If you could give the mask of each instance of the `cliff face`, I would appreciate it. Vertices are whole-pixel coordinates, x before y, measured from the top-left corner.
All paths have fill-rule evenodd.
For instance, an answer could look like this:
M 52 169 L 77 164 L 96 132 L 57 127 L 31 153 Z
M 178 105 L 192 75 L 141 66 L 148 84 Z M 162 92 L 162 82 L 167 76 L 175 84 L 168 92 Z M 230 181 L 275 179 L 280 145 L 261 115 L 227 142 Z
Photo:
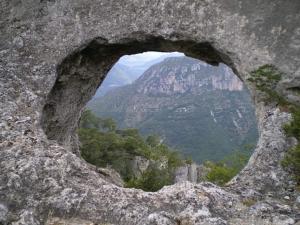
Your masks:
M 242 91 L 243 89 L 243 85 L 241 81 L 235 76 L 233 76 L 233 74 L 230 68 L 226 67 L 225 66 L 224 71 L 222 74 L 221 71 L 218 75 L 220 76 L 212 76 L 212 85 L 214 90 L 221 90 L 238 91 Z
M 113 90 L 103 97 L 94 99 L 87 105 L 100 117 L 113 117 L 121 127 L 134 127 L 139 129 L 144 135 L 157 134 L 163 138 L 164 142 L 186 155 L 190 156 L 199 163 L 208 160 L 220 160 L 236 149 L 242 150 L 246 144 L 255 146 L 258 137 L 254 110 L 249 93 L 237 76 L 227 67 L 223 65 L 216 67 L 206 64 L 198 60 L 187 57 L 167 58 L 162 62 L 151 67 L 137 80 L 133 84 Z
M 96 1 L 92 0 L 20 1 L 3 0 L 0 4 L 0 149 L 0 220 L 2 224 L 34 225 L 51 224 L 54 220 L 69 224 L 92 224 L 139 225 L 208 224 L 212 225 L 235 224 L 287 225 L 297 223 L 299 208 L 295 200 L 297 195 L 286 171 L 281 168 L 280 162 L 291 143 L 283 132 L 282 125 L 290 120 L 290 114 L 279 109 L 273 104 L 262 99 L 259 91 L 247 81 L 250 72 L 265 64 L 275 65 L 284 75 L 275 90 L 283 97 L 299 104 L 298 88 L 300 83 L 299 74 L 299 26 L 299 0 L 267 0 L 263 1 L 231 0 L 182 1 L 170 0 L 136 1 L 106 0 Z M 260 134 L 259 142 L 247 166 L 227 189 L 207 183 L 198 184 L 184 183 L 166 187 L 158 193 L 148 193 L 138 190 L 121 188 L 112 184 L 77 155 L 78 140 L 75 134 L 81 110 L 91 98 L 108 71 L 121 55 L 150 51 L 179 51 L 212 64 L 225 63 L 235 70 L 244 81 L 254 97 Z M 274 113 L 266 118 L 268 112 Z
M 230 68 L 223 65 L 216 67 L 206 64 L 198 60 L 186 57 L 179 57 L 177 58 L 169 58 L 164 60 L 163 62 L 149 68 L 135 83 L 137 90 L 136 92 L 152 96 L 168 95 L 181 94 L 189 92 L 195 94 L 200 94 L 207 90 L 220 90 L 239 91 L 243 90 L 243 83 L 238 77 L 234 75 Z
M 111 69 L 107 74 L 106 78 L 98 89 L 94 97 L 100 97 L 104 95 L 109 91 L 117 87 L 123 86 L 129 84 L 130 84 L 143 74 L 149 67 L 162 61 L 166 58 L 171 57 L 175 57 L 182 56 L 185 54 L 176 52 L 170 53 L 166 53 L 162 54 L 158 57 L 153 59 L 152 52 L 148 53 L 135 55 L 134 57 L 130 56 L 125 56 L 121 57 L 115 65 Z M 150 58 L 148 58 L 149 56 L 150 54 Z

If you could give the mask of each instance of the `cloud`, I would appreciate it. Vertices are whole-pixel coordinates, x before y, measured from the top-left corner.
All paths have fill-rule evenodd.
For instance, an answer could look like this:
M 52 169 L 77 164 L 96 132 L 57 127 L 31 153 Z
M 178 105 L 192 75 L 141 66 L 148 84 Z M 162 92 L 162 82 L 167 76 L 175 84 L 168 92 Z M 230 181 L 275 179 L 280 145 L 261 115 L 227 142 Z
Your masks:
M 131 67 L 136 66 L 140 66 L 143 64 L 150 62 L 159 58 L 163 58 L 179 56 L 184 56 L 184 54 L 183 53 L 175 52 L 160 52 L 148 51 L 150 52 L 139 53 L 141 54 L 130 55 L 126 55 L 120 58 L 118 62 L 118 63 L 126 65 Z

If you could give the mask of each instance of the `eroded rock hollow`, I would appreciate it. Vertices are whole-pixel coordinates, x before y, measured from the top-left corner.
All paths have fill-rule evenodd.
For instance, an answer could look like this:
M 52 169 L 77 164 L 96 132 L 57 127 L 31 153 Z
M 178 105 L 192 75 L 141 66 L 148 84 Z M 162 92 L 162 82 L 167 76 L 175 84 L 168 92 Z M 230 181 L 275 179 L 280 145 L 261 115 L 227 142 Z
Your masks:
M 270 64 L 282 71 L 283 75 L 275 90 L 287 100 L 299 105 L 300 98 L 298 92 L 300 81 L 300 2 L 296 0 L 267 0 L 263 1 L 231 0 L 181 0 L 126 1 L 116 0 L 91 0 L 21 1 L 1 0 L 0 5 L 0 94 L 0 128 L 0 224 L 38 225 L 43 224 L 118 224 L 122 225 L 145 224 L 246 224 L 295 224 L 299 219 L 299 204 L 293 182 L 281 166 L 280 162 L 288 148 L 294 144 L 294 140 L 285 136 L 282 127 L 292 116 L 272 103 L 263 100 L 253 84 L 247 81 L 251 72 L 263 65 Z M 121 55 L 150 51 L 179 51 L 212 64 L 224 63 L 231 67 L 250 89 L 255 102 L 260 134 L 258 145 L 246 168 L 224 188 L 207 183 L 194 184 L 182 183 L 167 187 L 156 193 L 148 193 L 134 189 L 125 189 L 113 184 L 114 180 L 106 173 L 86 163 L 78 154 L 78 140 L 75 133 L 82 109 L 101 83 L 107 72 Z

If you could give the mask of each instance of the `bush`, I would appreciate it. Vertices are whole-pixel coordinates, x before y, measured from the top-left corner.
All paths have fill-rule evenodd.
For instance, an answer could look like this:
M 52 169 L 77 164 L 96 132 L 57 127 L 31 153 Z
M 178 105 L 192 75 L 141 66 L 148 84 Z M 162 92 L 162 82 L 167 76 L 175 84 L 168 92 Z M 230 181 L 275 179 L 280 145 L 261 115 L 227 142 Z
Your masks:
M 292 121 L 288 124 L 285 125 L 284 128 L 285 131 L 288 136 L 292 136 L 296 138 L 298 140 L 300 140 L 300 107 L 298 107 L 294 106 L 291 111 L 292 111 Z
M 145 140 L 142 138 L 137 129 L 128 129 L 118 130 L 113 119 L 102 119 L 95 116 L 90 110 L 85 110 L 82 115 L 78 132 L 80 143 L 80 149 L 82 157 L 88 162 L 99 167 L 105 167 L 110 166 L 119 172 L 124 181 L 128 182 L 128 186 L 140 188 L 147 191 L 154 191 L 159 189 L 163 186 L 170 183 L 171 173 L 175 168 L 182 164 L 182 160 L 179 154 L 171 149 L 166 145 L 160 143 L 160 138 L 156 136 L 152 135 Z M 150 160 L 158 161 L 166 160 L 167 164 L 165 169 L 151 168 L 144 173 L 141 179 L 134 178 L 134 173 L 132 170 L 132 161 L 135 156 L 142 156 Z
M 136 188 L 141 189 L 145 191 L 154 192 L 159 190 L 164 186 L 172 184 L 172 177 L 171 172 L 167 169 L 160 169 L 159 166 L 150 166 L 142 175 L 140 178 L 134 178 L 130 180 L 126 183 L 126 187 L 131 188 Z
M 239 172 L 246 164 L 249 158 L 249 153 L 247 152 L 240 151 L 236 151 L 230 155 L 226 157 L 221 161 L 216 163 L 212 162 L 209 161 L 205 162 L 205 166 L 209 168 L 210 170 L 206 176 L 206 180 L 214 183 L 218 185 L 224 185 L 228 182 L 235 176 L 239 173 Z
M 275 66 L 267 64 L 260 67 L 256 70 L 251 72 L 251 77 L 247 79 L 249 81 L 255 85 L 257 89 L 266 94 L 266 98 L 265 101 L 267 102 L 272 101 L 282 106 L 284 106 L 288 105 L 288 102 L 280 95 L 276 92 L 276 88 L 279 81 L 281 80 L 282 74 Z
M 291 171 L 298 185 L 300 185 L 300 146 L 298 143 L 298 145 L 293 148 L 292 148 L 287 152 L 283 161 L 282 160 L 282 165 L 286 168 Z
M 285 168 L 292 173 L 298 185 L 300 185 L 300 144 L 298 144 L 298 145 L 288 150 L 283 161 L 282 162 L 283 167 Z M 292 114 L 292 121 L 288 124 L 285 125 L 284 128 L 285 131 L 288 136 L 292 136 L 295 137 L 300 143 L 300 107 L 294 106 L 293 105 Z
M 209 169 L 210 167 L 210 172 L 206 175 L 206 179 L 211 182 L 221 186 L 225 184 L 233 178 L 233 177 L 239 172 L 234 169 L 235 168 L 229 167 L 225 164 L 221 163 L 214 163 L 210 162 L 205 164 Z
M 264 65 L 259 68 L 251 73 L 251 77 L 247 80 L 255 84 L 256 88 L 261 91 L 267 94 L 267 100 L 275 101 L 278 105 L 283 107 L 292 113 L 292 117 L 293 117 L 292 121 L 284 126 L 284 130 L 288 136 L 293 136 L 300 142 L 300 107 L 288 101 L 283 97 L 278 94 L 275 90 L 279 81 L 281 80 L 282 73 L 273 65 Z M 292 148 L 287 152 L 283 161 L 282 162 L 283 167 L 292 173 L 297 183 L 300 184 L 300 145 L 299 143 L 296 147 Z M 299 88 L 294 90 L 299 91 Z

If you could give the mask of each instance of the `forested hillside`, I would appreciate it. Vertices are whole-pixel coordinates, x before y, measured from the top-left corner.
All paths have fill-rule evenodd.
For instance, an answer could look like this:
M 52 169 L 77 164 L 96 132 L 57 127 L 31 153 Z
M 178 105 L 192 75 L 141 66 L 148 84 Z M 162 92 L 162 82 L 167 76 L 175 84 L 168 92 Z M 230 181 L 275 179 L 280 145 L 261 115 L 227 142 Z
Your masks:
M 224 65 L 217 67 L 208 65 L 198 60 L 187 57 L 168 58 L 151 67 L 137 80 L 133 84 L 117 88 L 109 92 L 103 97 L 93 99 L 87 106 L 101 118 L 112 117 L 120 127 L 125 128 L 135 127 L 145 136 L 155 133 L 161 136 L 164 142 L 184 154 L 193 158 L 196 162 L 200 163 L 206 160 L 220 160 L 236 149 L 242 149 L 244 145 L 249 144 L 255 145 L 258 136 L 254 111 L 248 91 L 230 69 Z
M 99 167 L 110 167 L 117 171 L 125 182 L 127 187 L 134 187 L 143 189 L 147 191 L 157 191 L 165 185 L 169 185 L 173 183 L 174 170 L 185 163 L 184 159 L 175 151 L 170 148 L 166 145 L 161 143 L 159 137 L 150 134 L 147 138 L 143 138 L 136 129 L 118 129 L 113 119 L 103 119 L 96 117 L 91 111 L 87 110 L 83 112 L 80 122 L 80 127 L 78 131 L 80 142 L 80 146 L 81 156 L 88 162 Z M 137 176 L 134 166 L 134 162 L 137 156 L 141 157 L 149 162 L 149 164 L 142 173 Z
M 89 110 L 85 110 L 81 116 L 80 125 L 78 132 L 80 143 L 80 148 L 81 156 L 88 162 L 98 167 L 107 168 L 112 169 L 119 173 L 126 187 L 140 188 L 146 191 L 156 191 L 167 185 L 173 184 L 176 180 L 177 171 L 184 167 L 188 167 L 192 164 L 202 169 L 200 180 L 204 181 L 206 180 L 221 185 L 226 183 L 242 169 L 248 160 L 248 155 L 249 151 L 242 150 L 236 151 L 218 162 L 206 161 L 203 166 L 195 165 L 192 159 L 184 159 L 180 154 L 161 142 L 161 140 L 158 136 L 150 135 L 146 138 L 143 138 L 136 129 L 118 129 L 114 120 L 110 118 L 106 119 L 98 118 Z

